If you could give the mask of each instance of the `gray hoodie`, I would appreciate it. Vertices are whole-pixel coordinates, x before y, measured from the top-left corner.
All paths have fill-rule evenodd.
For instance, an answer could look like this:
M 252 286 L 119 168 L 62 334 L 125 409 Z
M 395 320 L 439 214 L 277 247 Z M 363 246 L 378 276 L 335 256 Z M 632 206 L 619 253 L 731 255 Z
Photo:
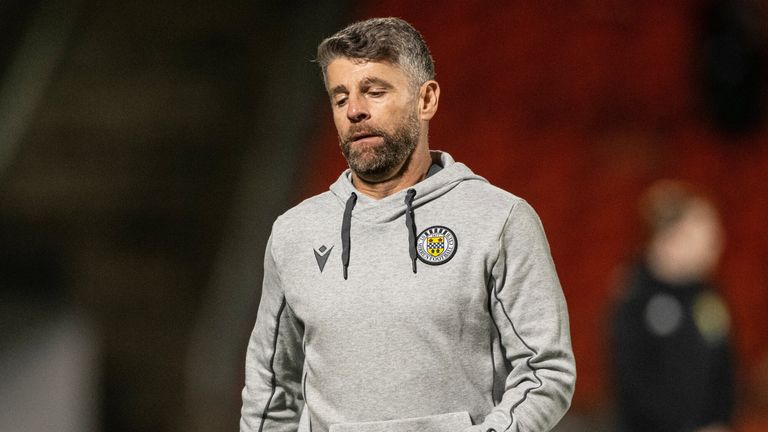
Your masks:
M 410 188 L 377 201 L 356 191 L 346 170 L 328 191 L 306 200 L 277 218 L 265 253 L 263 293 L 248 348 L 240 428 L 241 432 L 286 431 L 316 432 L 463 431 L 547 431 L 555 425 L 568 409 L 575 384 L 575 365 L 571 347 L 567 308 L 540 221 L 526 201 L 495 187 L 444 152 L 432 152 L 433 161 L 444 168 Z

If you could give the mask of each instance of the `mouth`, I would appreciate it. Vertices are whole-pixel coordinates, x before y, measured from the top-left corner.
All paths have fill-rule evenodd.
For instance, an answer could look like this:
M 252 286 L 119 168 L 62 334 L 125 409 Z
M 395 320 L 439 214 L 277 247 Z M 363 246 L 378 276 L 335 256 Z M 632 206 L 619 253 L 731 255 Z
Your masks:
M 350 142 L 359 142 L 370 141 L 371 139 L 380 138 L 380 136 L 374 133 L 370 132 L 358 132 L 353 134 L 352 134 L 350 138 Z

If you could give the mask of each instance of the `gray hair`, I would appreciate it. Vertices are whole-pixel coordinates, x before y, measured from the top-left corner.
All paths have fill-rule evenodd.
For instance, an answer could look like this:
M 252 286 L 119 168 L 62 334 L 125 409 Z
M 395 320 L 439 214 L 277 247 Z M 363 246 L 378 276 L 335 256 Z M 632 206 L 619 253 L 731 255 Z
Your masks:
M 421 34 L 412 26 L 402 19 L 391 17 L 370 19 L 354 23 L 322 41 L 318 47 L 316 60 L 322 71 L 324 82 L 327 82 L 327 67 L 336 58 L 343 57 L 365 61 L 387 61 L 399 67 L 405 72 L 414 88 L 435 77 L 434 64 L 428 48 Z

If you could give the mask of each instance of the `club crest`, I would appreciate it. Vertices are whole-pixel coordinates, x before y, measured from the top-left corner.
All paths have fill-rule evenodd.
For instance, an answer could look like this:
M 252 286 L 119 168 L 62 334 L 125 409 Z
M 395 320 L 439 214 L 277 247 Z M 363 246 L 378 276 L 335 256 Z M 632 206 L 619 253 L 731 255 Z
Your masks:
M 455 234 L 449 228 L 442 226 L 434 226 L 426 229 L 418 236 L 416 247 L 419 259 L 426 264 L 435 265 L 443 264 L 450 260 L 455 253 L 457 246 L 457 240 Z

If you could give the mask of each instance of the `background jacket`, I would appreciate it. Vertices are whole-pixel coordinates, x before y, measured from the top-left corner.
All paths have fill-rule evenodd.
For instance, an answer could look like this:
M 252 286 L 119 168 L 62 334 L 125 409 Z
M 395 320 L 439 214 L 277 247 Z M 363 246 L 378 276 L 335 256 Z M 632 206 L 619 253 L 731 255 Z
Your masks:
M 707 282 L 676 284 L 664 282 L 655 277 L 643 261 L 634 266 L 627 279 L 624 295 L 617 304 L 613 324 L 614 379 L 616 386 L 620 432 L 691 432 L 710 425 L 725 425 L 730 424 L 734 406 L 734 388 L 731 358 L 729 314 L 725 304 Z

